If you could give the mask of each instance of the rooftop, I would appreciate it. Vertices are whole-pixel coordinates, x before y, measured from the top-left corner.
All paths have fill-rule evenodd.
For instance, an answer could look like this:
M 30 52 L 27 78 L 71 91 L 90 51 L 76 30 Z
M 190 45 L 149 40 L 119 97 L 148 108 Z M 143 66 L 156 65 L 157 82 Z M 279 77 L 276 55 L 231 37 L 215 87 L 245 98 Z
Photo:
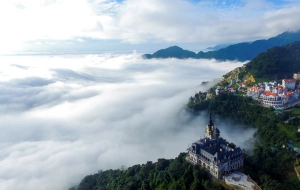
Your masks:
M 214 161 L 221 161 L 225 159 L 234 159 L 239 157 L 242 156 L 242 152 L 240 148 L 241 147 L 230 147 L 228 142 L 224 139 L 220 137 L 221 138 L 216 139 L 212 139 L 205 137 L 206 138 L 202 138 L 196 142 L 192 144 L 192 147 L 191 147 L 196 154 L 198 154 L 201 152 L 197 152 L 201 149 L 205 151 L 214 157 L 215 157 L 216 160 Z
M 282 79 L 286 82 L 296 82 L 296 79 Z
M 273 97 L 279 96 L 275 93 L 273 93 L 269 91 L 264 91 L 263 94 L 267 96 L 275 96 Z

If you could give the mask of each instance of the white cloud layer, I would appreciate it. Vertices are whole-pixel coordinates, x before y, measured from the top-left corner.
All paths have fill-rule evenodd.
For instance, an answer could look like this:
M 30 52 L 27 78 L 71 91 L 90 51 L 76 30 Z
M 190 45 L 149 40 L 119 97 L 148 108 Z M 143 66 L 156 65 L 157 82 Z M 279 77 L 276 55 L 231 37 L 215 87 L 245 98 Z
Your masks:
M 0 89 L 0 148 L 0 190 L 18 189 L 29 190 L 35 189 L 52 190 L 64 190 L 78 183 L 85 175 L 97 172 L 100 169 L 118 168 L 122 165 L 129 166 L 150 160 L 154 161 L 159 158 L 172 158 L 185 151 L 189 144 L 203 136 L 208 116 L 194 116 L 186 112 L 184 107 L 189 97 L 201 89 L 198 84 L 205 81 L 217 78 L 234 68 L 243 64 L 239 62 L 217 62 L 213 60 L 178 60 L 174 59 L 158 60 L 141 60 L 139 55 L 112 55 L 67 56 L 1 56 Z M 215 123 L 221 131 L 221 136 L 225 137 L 244 148 L 248 148 L 243 142 L 252 137 L 254 131 L 237 131 L 237 126 L 225 124 L 216 118 Z
M 188 43 L 210 44 L 223 43 L 230 43 L 271 37 L 288 30 L 300 30 L 300 21 L 297 19 L 300 14 L 300 4 L 296 1 L 283 1 L 278 5 L 270 1 L 245 0 L 234 3 L 226 2 L 221 5 L 215 5 L 215 1 L 200 1 L 196 3 L 184 0 L 127 0 L 119 2 L 111 0 L 12 0 L 10 1 L 0 1 L 0 23 L 1 27 L 0 40 L 0 52 L 12 50 L 20 50 L 25 48 L 28 42 L 34 44 L 49 40 L 66 40 L 82 38 L 88 38 L 106 40 L 118 40 L 128 43 L 147 43 L 151 42 Z

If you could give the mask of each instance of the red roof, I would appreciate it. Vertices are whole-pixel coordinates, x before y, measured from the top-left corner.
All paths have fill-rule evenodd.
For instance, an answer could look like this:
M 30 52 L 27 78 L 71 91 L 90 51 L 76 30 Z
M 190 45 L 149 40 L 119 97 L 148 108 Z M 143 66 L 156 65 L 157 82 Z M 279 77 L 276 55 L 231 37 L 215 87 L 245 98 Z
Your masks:
M 286 82 L 296 82 L 296 79 L 282 79 Z
M 286 87 L 282 86 L 278 86 L 277 85 L 276 90 L 282 90 Z
M 263 94 L 267 96 L 275 96 L 273 97 L 279 96 L 275 93 L 273 93 L 269 91 L 264 91 Z
M 247 89 L 250 91 L 253 91 L 258 92 L 263 89 L 255 86 Z
M 287 91 L 289 92 L 284 92 L 285 95 L 290 96 L 288 95 L 293 95 L 295 93 L 291 91 Z

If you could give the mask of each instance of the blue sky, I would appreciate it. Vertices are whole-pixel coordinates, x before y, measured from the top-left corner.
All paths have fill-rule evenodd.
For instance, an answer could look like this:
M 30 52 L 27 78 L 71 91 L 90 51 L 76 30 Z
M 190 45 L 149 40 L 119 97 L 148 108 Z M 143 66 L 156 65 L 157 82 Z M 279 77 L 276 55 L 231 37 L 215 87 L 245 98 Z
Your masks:
M 204 2 L 213 5 L 217 7 L 227 7 L 236 6 L 241 7 L 246 5 L 250 2 L 249 1 L 243 0 L 188 0 L 189 2 L 197 4 L 197 3 L 201 3 Z M 261 3 L 268 3 L 273 5 L 274 6 L 279 7 L 284 6 L 290 3 L 297 2 L 292 0 L 291 1 L 287 0 L 262 0 L 258 1 L 254 0 L 254 2 Z
M 269 38 L 288 30 L 295 31 L 300 29 L 300 3 L 294 0 L 179 0 L 73 0 L 13 0 L 0 2 L 0 22 L 1 26 L 0 41 L 0 53 L 14 52 L 18 53 L 26 51 L 65 52 L 120 51 L 148 51 L 173 45 L 179 45 L 192 50 L 197 51 L 216 44 L 233 43 Z

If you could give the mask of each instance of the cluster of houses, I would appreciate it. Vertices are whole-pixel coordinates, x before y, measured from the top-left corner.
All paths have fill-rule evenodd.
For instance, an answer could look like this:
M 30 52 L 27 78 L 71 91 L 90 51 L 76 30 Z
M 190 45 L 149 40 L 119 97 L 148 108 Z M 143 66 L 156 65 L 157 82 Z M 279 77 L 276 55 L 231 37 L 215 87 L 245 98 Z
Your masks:
M 225 87 L 227 88 L 222 88 L 218 86 L 215 91 L 216 95 L 220 95 L 218 94 L 226 92 L 236 93 L 236 89 L 230 86 Z
M 247 89 L 247 96 L 248 96 L 261 101 L 263 105 L 275 107 L 281 107 L 293 102 L 299 98 L 300 93 L 300 89 L 296 89 L 296 82 L 298 78 L 294 78 L 290 79 L 284 79 L 282 80 L 282 84 L 277 83 L 276 81 L 272 82 L 268 82 L 260 83 L 254 86 Z M 297 74 L 296 72 L 296 76 L 298 76 Z M 300 73 L 299 76 L 300 78 Z
M 260 101 L 264 105 L 274 107 L 287 107 L 291 105 L 290 103 L 297 103 L 300 98 L 300 88 L 296 88 L 296 82 L 300 80 L 300 73 L 295 73 L 292 79 L 283 79 L 281 84 L 276 81 L 270 82 L 265 82 L 259 83 L 247 89 L 246 94 L 247 96 Z M 211 98 L 214 94 L 218 95 L 222 93 L 235 93 L 238 91 L 232 87 L 236 82 L 233 78 L 230 85 L 224 88 L 219 86 L 216 87 L 215 90 L 211 89 L 207 92 L 202 92 L 196 93 L 194 97 L 190 97 L 192 101 L 195 102 L 198 100 L 202 100 Z M 250 84 L 255 80 L 250 78 Z
M 214 94 L 212 90 L 211 90 L 207 92 L 203 92 L 199 91 L 201 92 L 195 94 L 194 98 L 192 98 L 195 103 L 196 101 L 197 100 L 201 100 L 208 99 L 212 98 L 212 97 Z M 219 86 L 215 89 L 215 94 L 218 95 L 222 93 L 230 92 L 232 93 L 236 93 L 236 89 L 232 87 L 229 86 L 225 88 L 223 88 Z

